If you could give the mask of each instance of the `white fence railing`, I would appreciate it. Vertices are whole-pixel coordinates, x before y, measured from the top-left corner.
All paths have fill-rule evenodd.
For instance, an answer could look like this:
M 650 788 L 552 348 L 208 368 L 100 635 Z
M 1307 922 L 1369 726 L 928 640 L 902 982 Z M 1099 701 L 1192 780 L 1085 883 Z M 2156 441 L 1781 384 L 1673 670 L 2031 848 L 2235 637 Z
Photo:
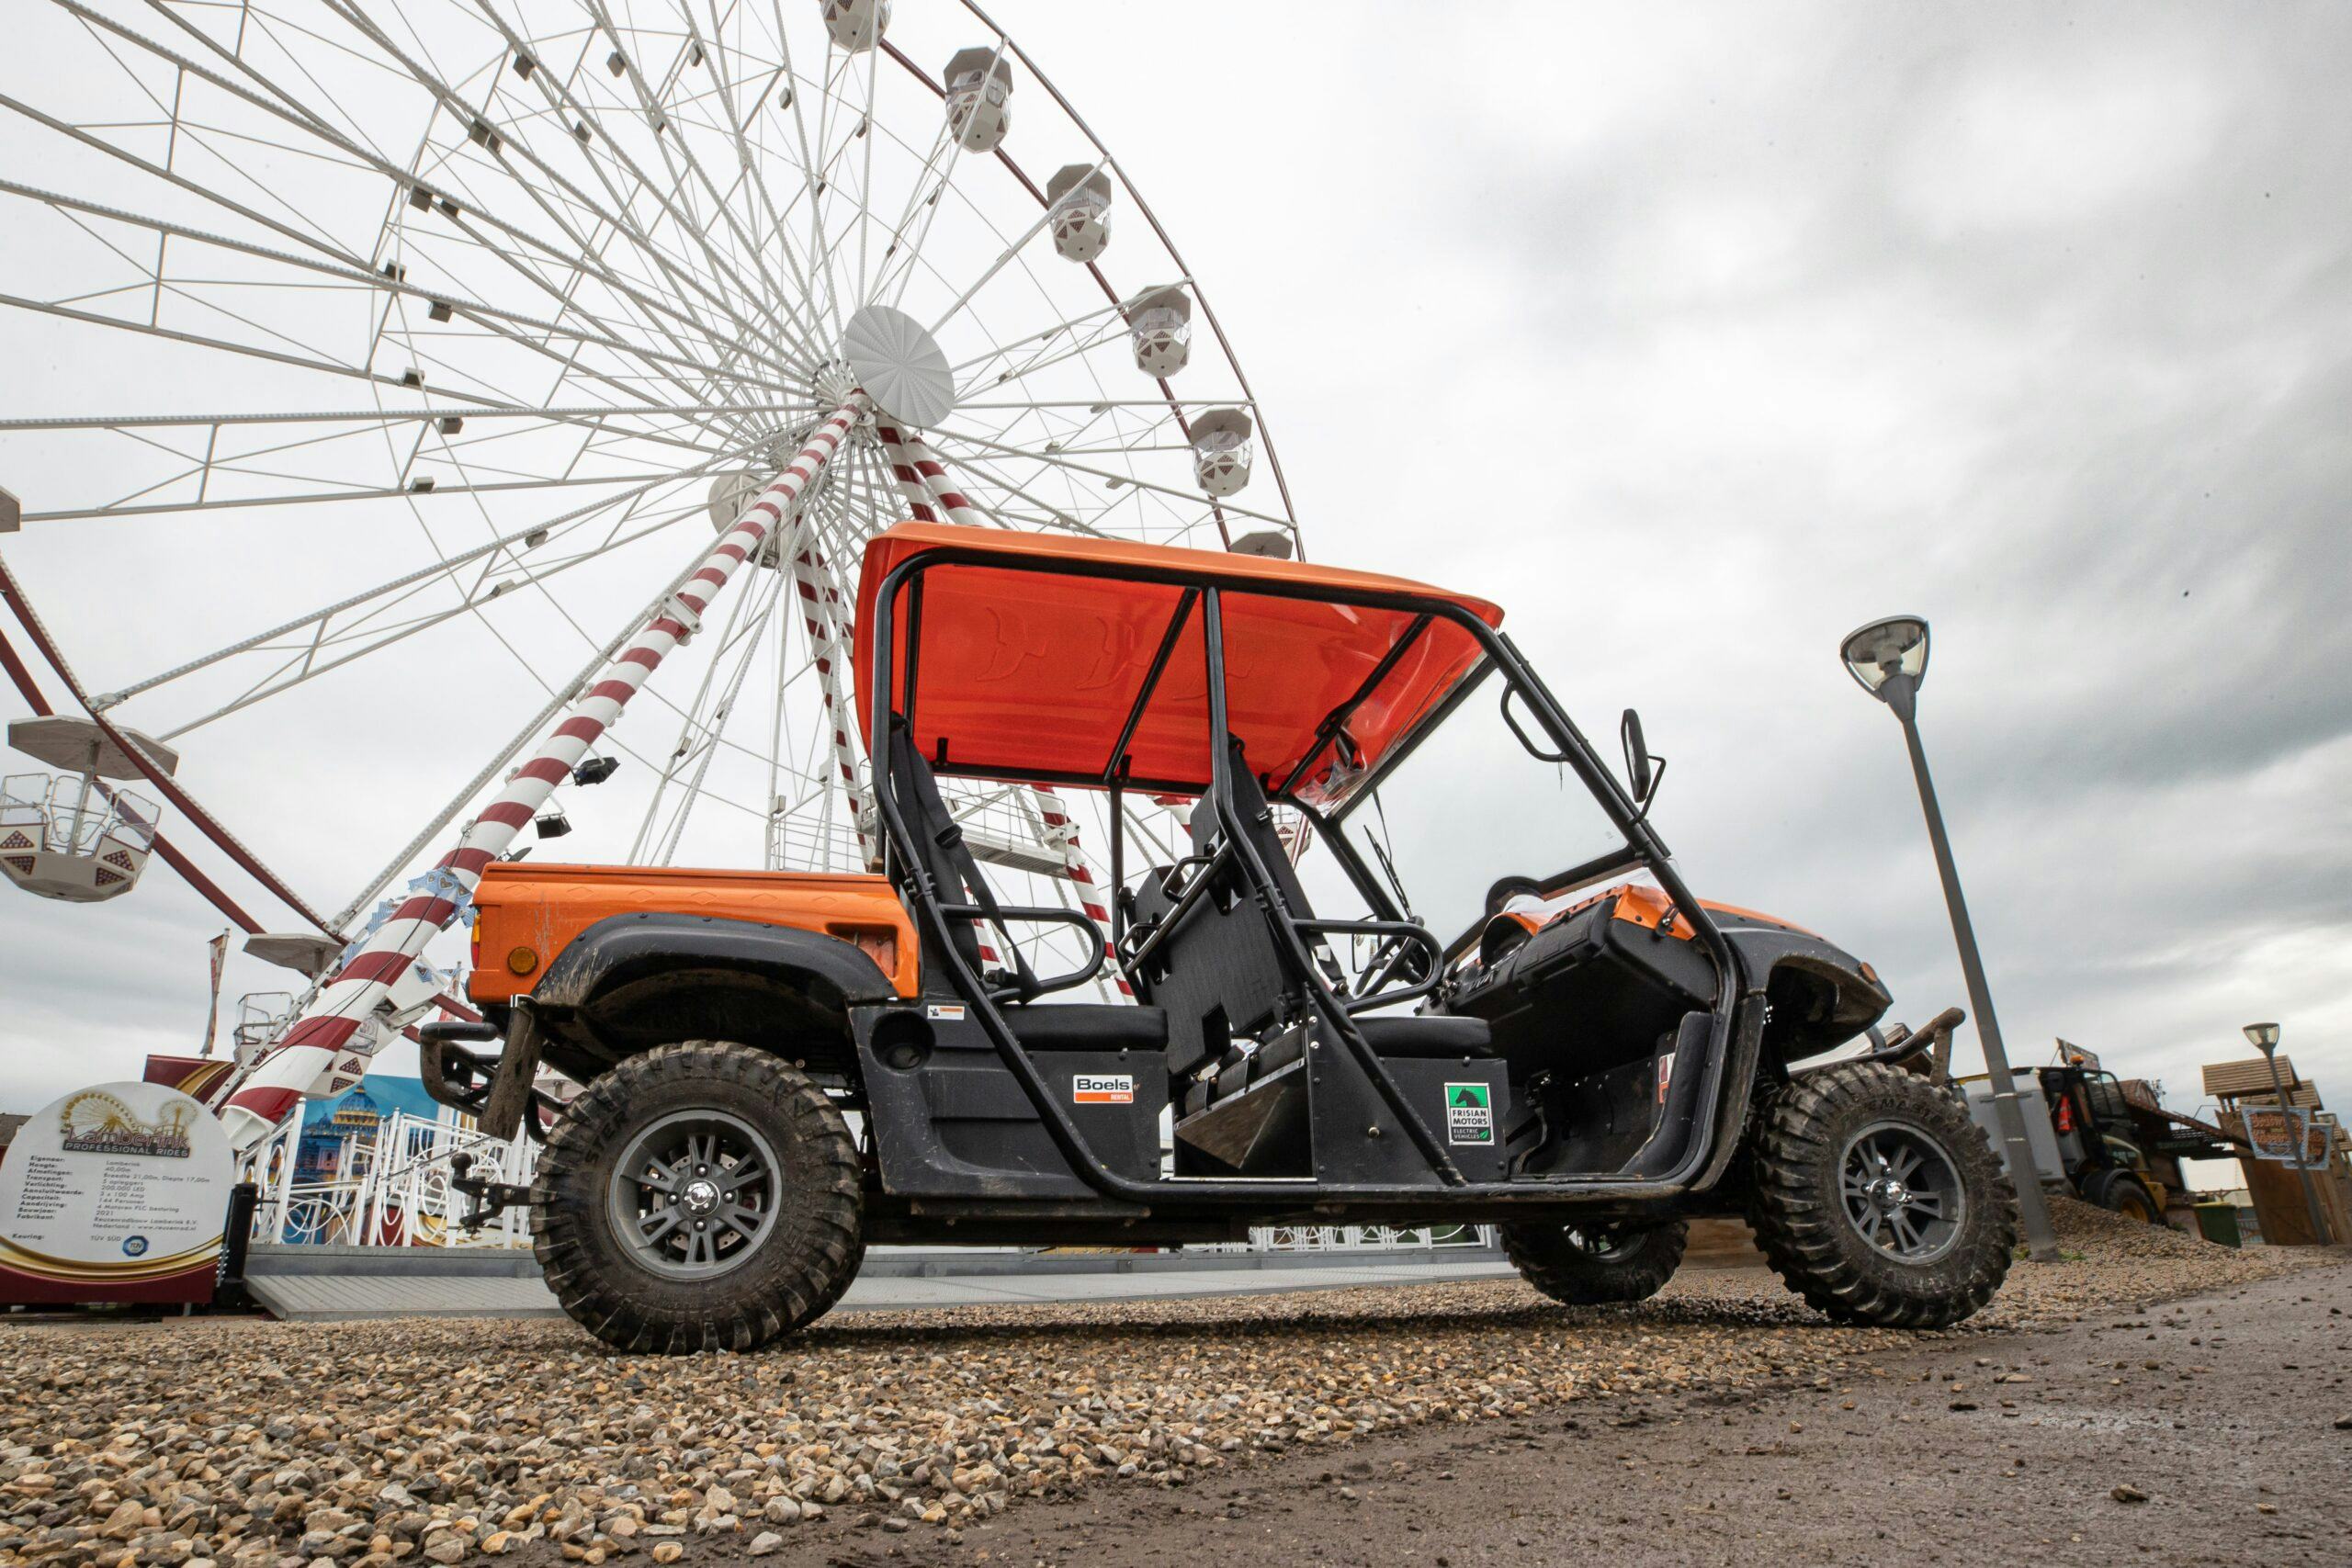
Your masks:
M 1385 1252 L 1431 1250 L 1458 1247 L 1492 1247 L 1498 1245 L 1496 1226 L 1453 1224 L 1418 1227 L 1374 1226 L 1281 1226 L 1252 1229 L 1248 1241 L 1215 1244 L 1187 1250 L 1273 1253 L 1304 1252 Z
M 517 1247 L 529 1245 L 527 1219 L 512 1209 L 471 1236 L 459 1227 L 466 1199 L 450 1188 L 451 1156 L 461 1152 L 474 1156 L 473 1175 L 508 1183 L 527 1184 L 535 1172 L 537 1149 L 527 1138 L 497 1141 L 451 1119 L 428 1119 L 396 1111 L 368 1131 L 354 1131 L 337 1141 L 333 1175 L 305 1179 L 299 1170 L 302 1127 L 299 1111 L 250 1156 L 249 1175 L 259 1189 L 251 1239 L 265 1244 Z

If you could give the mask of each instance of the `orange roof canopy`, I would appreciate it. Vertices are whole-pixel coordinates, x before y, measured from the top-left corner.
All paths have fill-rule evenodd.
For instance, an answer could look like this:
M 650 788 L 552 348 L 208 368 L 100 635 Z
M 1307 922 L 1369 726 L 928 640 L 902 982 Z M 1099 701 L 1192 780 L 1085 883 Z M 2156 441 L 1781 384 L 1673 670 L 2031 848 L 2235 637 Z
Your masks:
M 911 719 L 918 747 L 942 772 L 1072 778 L 1102 776 L 1189 584 L 1212 583 L 1221 591 L 1229 729 L 1241 739 L 1250 772 L 1280 782 L 1306 757 L 1325 717 L 1353 697 L 1419 616 L 1416 611 L 1348 604 L 1370 596 L 1406 594 L 1452 603 L 1494 626 L 1502 615 L 1493 604 L 1406 580 L 1309 563 L 1076 536 L 906 522 L 873 538 L 865 553 L 854 654 L 860 720 L 870 746 L 874 706 L 872 636 L 881 582 L 899 565 L 922 551 L 950 547 L 982 558 L 925 568 L 921 576 L 921 640 Z M 1170 793 L 1198 793 L 1209 784 L 1211 761 L 1203 615 L 1197 604 L 1186 617 L 1147 710 L 1125 747 L 1131 780 Z M 1465 627 L 1440 617 L 1415 641 L 1346 725 L 1363 766 L 1374 762 L 1476 664 L 1482 649 Z M 893 683 L 903 682 L 910 607 L 905 592 L 894 607 Z M 1309 800 L 1332 794 L 1328 750 L 1299 791 Z M 1111 570 L 1116 577 L 1065 575 L 1042 570 L 1065 562 Z

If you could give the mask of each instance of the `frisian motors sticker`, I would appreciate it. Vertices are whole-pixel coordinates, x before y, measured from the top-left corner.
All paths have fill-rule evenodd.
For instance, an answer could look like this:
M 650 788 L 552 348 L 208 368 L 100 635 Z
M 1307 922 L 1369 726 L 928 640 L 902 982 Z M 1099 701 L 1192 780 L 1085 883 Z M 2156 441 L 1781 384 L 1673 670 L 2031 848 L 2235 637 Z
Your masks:
M 1130 1075 L 1097 1075 L 1077 1074 L 1073 1076 L 1073 1101 L 1080 1104 L 1130 1104 L 1134 1102 L 1134 1077 Z
M 1448 1083 L 1443 1085 L 1449 1145 L 1491 1145 L 1495 1142 L 1490 1085 L 1480 1083 Z

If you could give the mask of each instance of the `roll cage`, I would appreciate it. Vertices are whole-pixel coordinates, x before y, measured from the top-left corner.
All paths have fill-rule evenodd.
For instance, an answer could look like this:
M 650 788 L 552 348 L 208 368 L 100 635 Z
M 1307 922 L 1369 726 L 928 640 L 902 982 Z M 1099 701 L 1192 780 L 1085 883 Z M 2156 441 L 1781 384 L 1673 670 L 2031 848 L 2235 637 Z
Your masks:
M 869 546 L 856 639 L 861 710 L 889 864 L 925 944 L 927 995 L 940 980 L 971 1012 L 1076 1174 L 1103 1197 L 1140 1204 L 1295 1204 L 1303 1196 L 1298 1178 L 1196 1177 L 1137 1180 L 1106 1166 L 1055 1096 L 1006 1020 L 1004 1006 L 1084 983 L 1102 972 L 1107 943 L 1131 973 L 1150 955 L 1153 937 L 1133 942 L 1115 896 L 1112 932 L 1076 910 L 945 898 L 922 853 L 892 765 L 892 748 L 913 744 L 923 667 L 925 579 L 951 568 L 1177 590 L 1137 690 L 1098 769 L 1023 759 L 1021 745 L 1006 738 L 987 760 L 924 759 L 956 776 L 1104 790 L 1112 801 L 1111 879 L 1114 895 L 1126 880 L 1124 795 L 1194 795 L 1218 824 L 1211 848 L 1167 870 L 1195 898 L 1228 863 L 1244 876 L 1319 1027 L 1412 1142 L 1425 1168 L 1405 1177 L 1305 1183 L 1313 1199 L 1645 1204 L 1713 1186 L 1732 1155 L 1757 1063 L 1764 1012 L 1760 984 L 1673 865 L 1663 840 L 1510 639 L 1466 600 L 1423 585 L 1255 558 L 926 525 L 900 525 Z M 1356 1013 L 1431 993 L 1441 983 L 1441 941 L 1403 915 L 1342 832 L 1325 835 L 1375 919 L 1326 920 L 1291 909 L 1237 805 L 1232 745 L 1209 744 L 1206 777 L 1136 776 L 1130 749 L 1193 622 L 1200 624 L 1208 736 L 1231 734 L 1225 602 L 1232 594 L 1405 615 L 1410 622 L 1346 701 L 1311 716 L 1312 743 L 1265 792 L 1326 830 L 1336 826 L 1473 692 L 1498 676 L 1597 803 L 1623 840 L 1622 847 L 1544 877 L 1547 896 L 1640 871 L 1655 878 L 1718 974 L 1699 1114 L 1680 1159 L 1655 1179 L 1578 1174 L 1468 1180 L 1355 1023 Z M 1454 626 L 1474 641 L 1477 657 L 1331 801 L 1310 798 L 1316 762 L 1338 752 L 1351 720 L 1433 628 Z M 1041 981 L 1005 931 L 1014 970 L 985 976 L 956 949 L 950 920 L 1073 924 L 1091 936 L 1091 960 L 1076 971 Z M 1315 945 L 1325 934 L 1371 935 L 1380 946 L 1362 985 L 1349 993 L 1317 960 Z M 1023 730 L 1025 714 L 1005 712 L 1003 736 Z M 1422 973 L 1395 989 L 1416 951 Z

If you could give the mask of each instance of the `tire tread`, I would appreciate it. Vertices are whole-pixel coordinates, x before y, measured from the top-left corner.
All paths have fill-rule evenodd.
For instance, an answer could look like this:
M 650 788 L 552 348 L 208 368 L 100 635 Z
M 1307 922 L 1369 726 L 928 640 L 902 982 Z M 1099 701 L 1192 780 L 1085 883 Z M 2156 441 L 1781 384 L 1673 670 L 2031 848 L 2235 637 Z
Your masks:
M 1627 1303 L 1645 1300 L 1664 1287 L 1678 1268 L 1687 1244 L 1688 1227 L 1682 1221 L 1670 1221 L 1639 1230 L 1645 1245 L 1632 1259 L 1614 1263 L 1600 1261 L 1566 1240 L 1562 1224 L 1507 1224 L 1499 1228 L 1506 1257 L 1530 1284 L 1552 1300 L 1569 1305 Z
M 589 1085 L 552 1128 L 534 1183 L 534 1250 L 550 1289 L 567 1314 L 598 1338 L 624 1351 L 676 1354 L 710 1349 L 751 1350 L 813 1322 L 835 1305 L 856 1276 L 864 1257 L 862 1168 L 845 1122 L 828 1098 L 798 1070 L 769 1052 L 727 1042 L 695 1040 L 663 1045 L 622 1061 Z M 713 1081 L 752 1092 L 773 1108 L 776 1122 L 766 1131 L 810 1157 L 816 1176 L 795 1183 L 795 1195 L 809 1205 L 799 1224 L 800 1245 L 763 1284 L 724 1274 L 701 1285 L 705 1304 L 684 1312 L 648 1300 L 604 1264 L 591 1227 L 604 1224 L 599 1160 L 624 1137 L 632 1109 L 655 1090 Z
M 1882 1064 L 1849 1063 L 1796 1077 L 1760 1105 L 1750 1134 L 1754 1158 L 1748 1217 L 1768 1263 L 1790 1288 L 1823 1314 L 1849 1323 L 1921 1328 L 1946 1326 L 1973 1315 L 1990 1301 L 2005 1279 L 2016 1248 L 2017 1219 L 2013 1191 L 1984 1136 L 1954 1099 L 1918 1077 Z M 1914 1118 L 1934 1133 L 1957 1162 L 1970 1213 L 1956 1251 L 1925 1270 L 1874 1254 L 1852 1228 L 1838 1203 L 1823 1201 L 1823 1191 L 1835 1192 L 1842 1147 L 1833 1146 L 1828 1130 L 1860 1108 Z

